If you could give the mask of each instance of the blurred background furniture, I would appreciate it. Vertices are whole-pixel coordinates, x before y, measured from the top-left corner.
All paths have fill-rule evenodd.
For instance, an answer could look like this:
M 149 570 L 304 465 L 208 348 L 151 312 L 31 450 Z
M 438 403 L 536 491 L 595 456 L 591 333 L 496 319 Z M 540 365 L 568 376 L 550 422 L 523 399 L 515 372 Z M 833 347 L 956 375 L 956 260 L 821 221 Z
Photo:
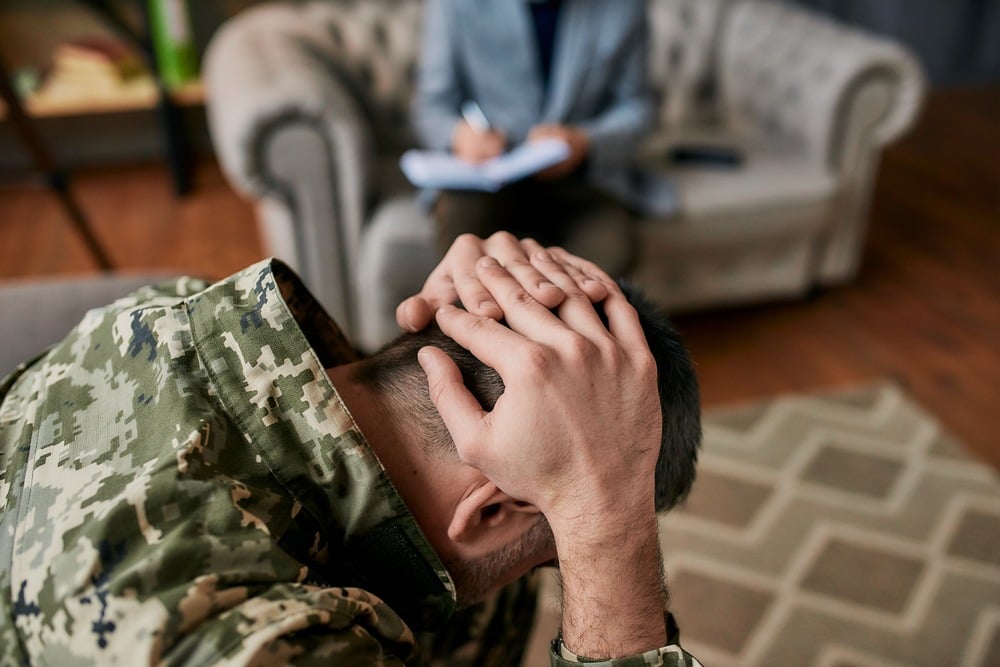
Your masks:
M 0 56 L 0 99 L 3 105 L 3 110 L 12 122 L 16 135 L 31 157 L 35 168 L 47 187 L 57 198 L 70 223 L 74 227 L 98 265 L 103 270 L 110 270 L 112 265 L 107 253 L 93 232 L 89 220 L 70 189 L 70 174 L 58 165 L 36 129 L 32 120 L 24 110 L 19 97 L 12 84 L 1 54 Z
M 98 276 L 67 276 L 55 278 L 29 279 L 5 281 L 0 285 L 0 312 L 5 314 L 0 321 L 0 380 L 22 363 L 32 359 L 66 336 L 90 309 L 106 305 L 142 286 L 159 283 L 171 275 L 165 272 L 150 273 L 108 273 Z
M 141 26 L 133 26 L 114 5 L 106 0 L 79 0 L 103 18 L 131 43 L 140 50 L 152 72 L 156 85 L 156 105 L 164 146 L 176 194 L 180 196 L 189 194 L 192 188 L 190 164 L 191 158 L 182 118 L 165 76 L 156 49 L 151 9 L 144 0 L 132 4 L 141 19 Z M 175 22 L 182 23 L 188 21 L 185 14 L 173 18 Z
M 156 39 L 159 11 L 147 0 L 48 0 L 40 4 L 14 0 L 0 8 L 0 47 L 26 118 L 58 167 L 73 170 L 101 163 L 163 158 L 169 168 L 174 192 L 180 197 L 192 192 L 195 149 L 206 147 L 207 141 L 198 141 L 204 132 L 203 87 L 195 72 L 183 81 L 173 75 L 176 69 L 164 69 L 160 62 L 175 62 L 159 55 L 164 39 Z M 25 150 L 16 123 L 12 134 L 3 131 L 12 114 L 0 104 L 0 169 L 22 170 L 38 162 L 30 150 Z M 187 26 L 180 15 L 171 22 L 181 30 Z
M 661 97 L 660 126 L 640 157 L 675 178 L 682 208 L 674 218 L 639 221 L 641 255 L 632 277 L 668 310 L 679 310 L 803 295 L 813 288 L 850 281 L 858 269 L 865 238 L 868 208 L 881 150 L 912 125 L 924 97 L 924 80 L 918 61 L 899 45 L 795 7 L 763 0 L 650 0 L 651 80 Z M 296 4 L 264 4 L 235 16 L 216 34 L 203 61 L 211 135 L 227 177 L 238 191 L 255 201 L 268 250 L 293 265 L 334 316 L 364 349 L 373 349 L 396 333 L 393 312 L 398 301 L 416 290 L 436 260 L 431 223 L 397 168 L 400 152 L 414 144 L 407 118 L 421 33 L 419 0 L 348 2 L 331 1 Z M 737 146 L 746 156 L 740 168 L 675 167 L 664 156 L 672 145 L 691 143 Z

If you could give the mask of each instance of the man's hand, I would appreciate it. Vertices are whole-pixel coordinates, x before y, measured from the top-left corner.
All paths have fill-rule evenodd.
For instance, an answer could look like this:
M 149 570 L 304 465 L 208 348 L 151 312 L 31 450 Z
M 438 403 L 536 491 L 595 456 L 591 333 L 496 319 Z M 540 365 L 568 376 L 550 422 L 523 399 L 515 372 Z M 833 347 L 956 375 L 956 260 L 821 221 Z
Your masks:
M 570 154 L 566 159 L 538 173 L 536 177 L 542 180 L 554 180 L 565 177 L 577 169 L 587 156 L 589 148 L 589 139 L 587 134 L 579 128 L 556 124 L 544 124 L 533 127 L 529 134 L 527 140 L 529 142 L 552 138 L 564 140 L 570 148 Z
M 490 257 L 477 262 L 478 276 L 503 310 L 509 328 L 492 319 L 447 306 L 438 311 L 437 320 L 443 331 L 501 374 L 506 389 L 491 412 L 485 412 L 464 385 L 458 368 L 449 357 L 435 347 L 421 350 L 418 358 L 428 377 L 430 395 L 451 434 L 462 462 L 478 469 L 507 494 L 536 506 L 546 517 L 554 534 L 563 582 L 563 639 L 573 653 L 596 658 L 619 657 L 657 648 L 665 644 L 664 608 L 666 603 L 654 505 L 654 473 L 661 435 L 661 415 L 656 386 L 657 371 L 636 312 L 614 284 L 603 304 L 609 327 L 605 327 L 586 295 L 565 275 L 549 275 L 566 295 L 556 314 L 538 302 Z
M 437 321 L 443 331 L 482 361 L 497 370 L 507 387 L 491 413 L 485 413 L 463 384 L 457 368 L 444 353 L 429 347 L 419 357 L 428 375 L 433 400 L 453 436 L 462 461 L 482 471 L 506 493 L 539 507 L 553 526 L 566 525 L 595 537 L 620 529 L 620 517 L 653 508 L 653 471 L 658 453 L 661 423 L 656 384 L 656 368 L 636 313 L 617 286 L 611 287 L 603 305 L 610 325 L 606 328 L 586 295 L 568 280 L 560 279 L 565 297 L 556 314 L 540 304 L 491 257 L 477 262 L 478 275 L 503 310 L 507 325 L 448 306 L 438 310 Z
M 532 239 L 519 240 L 510 233 L 499 232 L 484 240 L 469 234 L 457 238 L 440 263 L 432 272 L 419 293 L 403 301 L 397 308 L 396 319 L 401 328 L 413 332 L 421 330 L 431 322 L 437 309 L 444 305 L 460 301 L 468 312 L 499 320 L 504 314 L 488 290 L 482 284 L 476 272 L 476 262 L 486 256 L 494 257 L 532 297 L 547 308 L 554 308 L 563 301 L 563 290 L 553 283 L 550 275 L 561 281 L 566 276 L 595 303 L 606 297 L 608 287 L 614 283 L 595 265 L 558 248 L 544 249 Z
M 456 125 L 452 135 L 452 152 L 461 159 L 471 163 L 479 163 L 503 154 L 506 144 L 506 138 L 503 133 L 495 130 L 486 130 L 474 128 L 466 120 L 461 120 Z

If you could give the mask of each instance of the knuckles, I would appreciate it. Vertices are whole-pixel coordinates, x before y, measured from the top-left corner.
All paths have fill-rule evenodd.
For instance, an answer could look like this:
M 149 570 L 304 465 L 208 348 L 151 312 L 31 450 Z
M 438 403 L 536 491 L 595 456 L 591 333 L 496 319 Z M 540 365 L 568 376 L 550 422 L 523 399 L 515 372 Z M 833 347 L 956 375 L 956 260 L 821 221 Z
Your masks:
M 481 463 L 481 456 L 473 439 L 467 439 L 453 436 L 456 452 L 462 463 L 475 467 Z
M 596 345 L 586 337 L 573 331 L 568 332 L 562 345 L 565 354 L 574 368 L 591 368 L 600 352 Z
M 514 305 L 518 307 L 532 307 L 538 304 L 534 297 L 523 288 L 516 288 L 511 294 L 511 299 Z
M 520 353 L 520 366 L 524 374 L 530 378 L 537 377 L 547 378 L 550 374 L 556 361 L 556 356 L 553 350 L 543 345 L 535 343 L 528 343 L 522 346 Z
M 636 373 L 643 381 L 655 383 L 658 375 L 658 371 L 656 363 L 652 353 L 647 350 L 643 350 L 633 361 L 634 368 Z
M 468 250 L 480 251 L 482 242 L 480 238 L 471 233 L 466 232 L 466 233 L 461 234 L 454 240 L 451 248 L 451 252 L 457 252 L 461 250 L 470 251 Z
M 485 316 L 471 315 L 469 320 L 468 318 L 468 326 L 471 334 L 482 334 L 486 332 L 488 328 L 495 324 L 494 320 Z
M 497 245 L 503 245 L 510 246 L 519 245 L 518 239 L 511 233 L 503 230 L 492 233 L 487 239 L 486 242 L 488 246 Z
M 564 303 L 575 301 L 591 306 L 590 297 L 579 287 L 575 283 L 571 286 L 567 286 L 562 288 L 564 295 Z

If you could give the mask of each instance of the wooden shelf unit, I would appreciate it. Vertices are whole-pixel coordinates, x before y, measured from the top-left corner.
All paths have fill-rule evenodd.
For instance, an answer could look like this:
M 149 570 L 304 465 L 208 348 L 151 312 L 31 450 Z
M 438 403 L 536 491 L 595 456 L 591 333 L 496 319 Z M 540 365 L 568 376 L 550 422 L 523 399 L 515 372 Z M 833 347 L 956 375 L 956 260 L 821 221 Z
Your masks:
M 49 118 L 95 114 L 150 110 L 155 109 L 158 103 L 158 92 L 155 84 L 151 79 L 147 85 L 134 85 L 119 95 L 102 95 L 71 97 L 61 96 L 34 95 L 24 100 L 24 108 L 29 115 L 35 118 Z M 179 106 L 199 106 L 205 102 L 204 86 L 201 80 L 196 80 L 170 91 L 171 100 Z M 6 116 L 6 107 L 0 101 L 0 121 Z

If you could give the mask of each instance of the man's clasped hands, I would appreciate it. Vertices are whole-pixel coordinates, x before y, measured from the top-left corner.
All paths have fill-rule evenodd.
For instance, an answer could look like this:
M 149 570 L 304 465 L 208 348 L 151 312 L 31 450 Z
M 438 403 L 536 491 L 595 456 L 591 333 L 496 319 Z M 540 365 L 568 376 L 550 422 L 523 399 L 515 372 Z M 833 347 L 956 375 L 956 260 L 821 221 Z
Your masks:
M 472 236 L 460 237 L 417 295 L 399 304 L 396 321 L 405 329 L 416 332 L 435 320 L 442 331 L 500 373 L 507 389 L 491 411 L 486 412 L 464 386 L 459 369 L 443 351 L 428 346 L 417 357 L 427 376 L 430 394 L 453 438 L 462 461 L 478 469 L 510 496 L 538 507 L 550 524 L 555 539 L 564 588 L 579 599 L 564 599 L 563 633 L 568 644 L 587 655 L 621 654 L 664 644 L 662 571 L 656 533 L 653 473 L 662 434 L 655 365 L 637 315 L 617 284 L 597 266 L 557 248 L 543 248 L 533 241 L 500 232 L 485 240 Z M 614 646 L 588 646 L 592 627 L 602 627 L 601 637 L 622 643 Z M 593 304 L 600 302 L 608 322 L 606 327 Z

